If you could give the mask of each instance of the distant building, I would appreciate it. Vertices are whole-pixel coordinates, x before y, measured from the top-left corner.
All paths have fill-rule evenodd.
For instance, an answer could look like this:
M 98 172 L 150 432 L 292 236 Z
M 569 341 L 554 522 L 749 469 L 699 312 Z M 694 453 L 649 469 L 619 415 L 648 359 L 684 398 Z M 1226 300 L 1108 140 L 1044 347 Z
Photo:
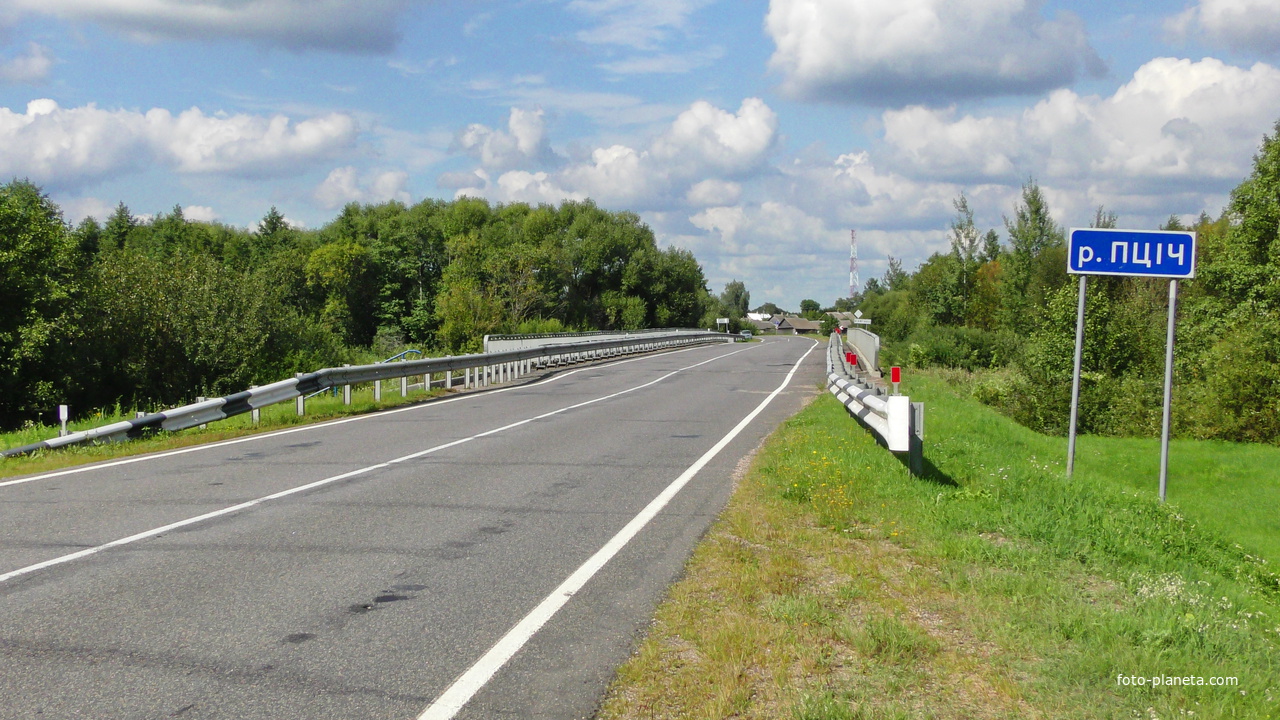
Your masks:
M 789 332 L 792 334 L 818 334 L 821 330 L 821 322 L 810 320 L 797 316 L 784 316 L 777 325 L 778 332 L 783 333 Z

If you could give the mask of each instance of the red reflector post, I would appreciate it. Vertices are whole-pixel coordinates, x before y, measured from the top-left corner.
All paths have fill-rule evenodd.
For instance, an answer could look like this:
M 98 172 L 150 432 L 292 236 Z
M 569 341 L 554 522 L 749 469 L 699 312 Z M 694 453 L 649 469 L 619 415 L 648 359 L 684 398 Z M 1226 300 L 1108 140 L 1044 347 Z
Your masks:
M 891 369 L 891 383 L 901 383 L 901 368 L 897 366 L 893 366 Z

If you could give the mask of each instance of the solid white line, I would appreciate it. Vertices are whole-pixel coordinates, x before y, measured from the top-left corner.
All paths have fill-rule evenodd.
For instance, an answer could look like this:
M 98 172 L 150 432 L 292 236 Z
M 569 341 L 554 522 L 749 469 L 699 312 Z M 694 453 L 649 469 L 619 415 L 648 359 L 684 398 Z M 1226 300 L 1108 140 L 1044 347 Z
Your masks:
M 12 480 L 0 481 L 0 488 L 53 478 L 169 457 L 303 432 L 395 414 L 428 408 L 468 399 L 487 397 L 514 390 L 532 387 L 558 381 L 583 371 L 625 364 L 667 356 L 715 346 L 696 346 L 683 349 L 583 367 L 557 374 L 550 378 L 531 383 L 508 386 L 480 392 L 471 392 L 445 399 L 416 403 L 410 406 L 380 411 L 278 431 L 252 435 L 234 439 L 192 446 L 174 450 L 136 456 L 113 461 L 80 466 Z
M 248 509 L 269 501 L 308 491 L 378 469 L 384 468 L 511 429 L 542 419 L 624 395 L 654 385 L 682 372 L 746 351 L 748 347 L 708 359 L 670 372 L 656 379 L 637 386 L 518 421 L 471 436 L 452 441 L 400 457 L 285 490 L 266 496 L 166 525 L 21 568 L 0 575 L 0 583 L 54 566 L 64 564 L 114 548 L 157 536 L 167 532 Z
M 451 720 L 494 675 L 606 564 L 644 528 L 696 474 L 746 428 L 788 385 L 804 360 L 817 345 L 815 344 L 797 361 L 782 383 L 736 426 L 666 488 L 600 549 L 529 613 L 468 669 L 438 698 L 419 715 L 417 720 Z

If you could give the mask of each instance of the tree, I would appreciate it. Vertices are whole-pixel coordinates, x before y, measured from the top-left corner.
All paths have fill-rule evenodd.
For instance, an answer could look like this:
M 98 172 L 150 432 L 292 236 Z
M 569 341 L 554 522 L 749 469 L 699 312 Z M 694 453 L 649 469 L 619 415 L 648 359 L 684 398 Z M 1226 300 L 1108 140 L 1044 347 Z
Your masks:
M 747 290 L 743 282 L 735 279 L 726 284 L 725 288 L 720 297 L 722 306 L 729 317 L 744 318 L 749 311 L 750 294 Z
M 968 308 L 973 294 L 976 275 L 982 261 L 982 251 L 980 247 L 982 237 L 975 224 L 973 212 L 968 203 L 967 197 L 962 193 L 953 203 L 958 215 L 951 223 L 950 241 L 953 261 L 951 282 L 951 298 L 945 314 L 961 324 L 968 315 Z
M 998 234 L 994 229 L 990 229 L 984 236 L 983 241 L 983 249 L 981 255 L 983 261 L 988 263 L 996 261 L 999 259 L 1001 252 L 1001 247 Z
M 79 290 L 75 243 L 67 231 L 59 209 L 38 187 L 26 180 L 16 180 L 0 187 L 0 309 L 0 417 L 0 423 L 11 426 L 20 418 L 30 419 L 33 412 L 56 403 L 60 395 L 65 398 L 67 345 L 79 323 L 74 321 L 75 297 Z
M 1021 334 L 1029 332 L 1035 324 L 1037 315 L 1046 303 L 1049 295 L 1065 282 L 1065 235 L 1050 215 L 1047 201 L 1037 183 L 1032 179 L 1023 185 L 1021 199 L 1015 210 L 1013 219 L 1006 216 L 1005 223 L 1010 241 L 1010 251 L 1004 266 L 1001 303 L 1003 325 Z
M 1117 227 L 1118 217 L 1116 213 L 1105 210 L 1104 206 L 1100 205 L 1096 210 L 1094 219 L 1091 223 L 1091 228 L 1106 229 L 1114 229 Z
M 820 320 L 823 314 L 820 305 L 816 300 L 808 299 L 803 299 L 800 304 L 800 313 L 802 317 L 812 320 Z
M 367 346 L 372 340 L 377 328 L 374 312 L 376 290 L 371 270 L 372 258 L 367 248 L 355 242 L 345 241 L 322 245 L 310 254 L 305 268 L 308 285 L 318 290 L 325 300 L 319 317 L 322 325 L 352 345 Z
M 889 291 L 906 289 L 906 286 L 909 281 L 909 276 L 903 269 L 901 260 L 890 255 L 888 257 L 888 266 L 883 279 L 883 285 Z
M 108 220 L 103 231 L 103 243 L 114 248 L 123 248 L 128 240 L 131 233 L 139 224 L 124 203 L 120 202 Z

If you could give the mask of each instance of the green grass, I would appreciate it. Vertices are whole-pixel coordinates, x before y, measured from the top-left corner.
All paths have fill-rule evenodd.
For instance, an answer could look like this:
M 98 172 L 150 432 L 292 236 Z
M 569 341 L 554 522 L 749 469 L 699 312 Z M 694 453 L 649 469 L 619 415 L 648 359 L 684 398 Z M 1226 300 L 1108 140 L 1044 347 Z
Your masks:
M 25 456 L 0 459 L 0 478 L 55 470 L 82 464 L 212 442 L 382 410 L 437 397 L 447 392 L 437 387 L 426 393 L 419 387 L 410 389 L 408 397 L 401 398 L 398 381 L 383 382 L 381 402 L 374 402 L 372 384 L 354 385 L 351 405 L 343 405 L 340 389 L 337 396 L 325 393 L 306 400 L 306 415 L 298 417 L 293 400 L 261 409 L 260 423 L 254 425 L 249 412 L 210 424 L 204 429 L 196 427 L 174 432 L 158 432 L 150 436 L 126 442 L 76 445 L 49 451 L 41 451 Z M 17 431 L 0 434 L 0 446 L 7 449 L 57 437 L 58 427 L 32 425 Z M 116 408 L 113 412 L 95 414 L 68 424 L 69 431 L 87 430 L 134 417 L 134 413 Z
M 1280 447 L 1211 441 L 1174 441 L 1170 443 L 1167 499 L 1170 504 L 1181 509 L 1195 522 L 1251 550 L 1280 566 L 1280 512 L 1271 511 L 1280 507 Z M 1078 443 L 1076 471 L 1103 483 L 1109 483 L 1147 497 L 1157 497 L 1159 470 L 1159 440 L 1087 437 Z
M 1280 718 L 1280 578 L 1270 568 L 1277 538 L 1270 521 L 1280 497 L 1275 480 L 1280 448 L 1179 441 L 1172 450 L 1169 505 L 1155 501 L 1158 441 L 1082 437 L 1075 479 L 1065 479 L 1065 440 L 1034 434 L 970 398 L 965 384 L 946 374 L 918 373 L 903 388 L 925 404 L 927 478 L 913 478 L 826 394 L 782 426 L 762 449 L 724 513 L 659 611 L 651 633 L 619 675 L 601 714 L 606 718 L 742 717 L 747 718 Z M 1120 676 L 1237 677 L 1236 686 L 1122 686 Z

